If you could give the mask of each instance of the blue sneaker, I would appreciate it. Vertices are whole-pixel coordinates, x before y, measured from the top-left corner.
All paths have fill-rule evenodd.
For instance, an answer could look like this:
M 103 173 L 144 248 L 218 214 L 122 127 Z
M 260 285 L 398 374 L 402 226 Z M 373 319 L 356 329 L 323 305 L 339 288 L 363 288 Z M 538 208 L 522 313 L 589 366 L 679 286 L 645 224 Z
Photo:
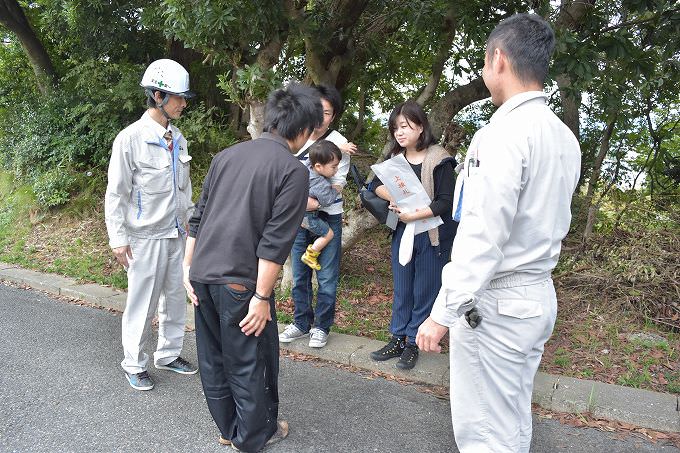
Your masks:
M 176 359 L 168 364 L 164 365 L 155 365 L 157 369 L 173 371 L 180 374 L 191 375 L 195 374 L 199 371 L 197 367 L 181 357 L 177 357 Z
M 154 385 L 147 371 L 144 371 L 139 373 L 133 374 L 125 372 L 126 377 L 131 387 L 135 388 L 133 389 L 144 391 L 153 389 Z

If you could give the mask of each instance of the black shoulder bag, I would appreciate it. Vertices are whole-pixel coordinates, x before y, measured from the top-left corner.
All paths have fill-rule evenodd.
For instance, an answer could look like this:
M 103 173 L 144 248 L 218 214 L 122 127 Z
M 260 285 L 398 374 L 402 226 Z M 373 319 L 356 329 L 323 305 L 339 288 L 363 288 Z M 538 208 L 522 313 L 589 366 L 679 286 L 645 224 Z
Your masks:
M 386 224 L 389 210 L 388 208 L 389 202 L 379 197 L 373 192 L 369 190 L 367 184 L 364 183 L 365 179 L 361 175 L 356 165 L 351 164 L 350 168 L 350 172 L 355 183 L 359 191 L 359 196 L 361 201 L 361 205 L 372 215 L 377 219 L 380 224 Z

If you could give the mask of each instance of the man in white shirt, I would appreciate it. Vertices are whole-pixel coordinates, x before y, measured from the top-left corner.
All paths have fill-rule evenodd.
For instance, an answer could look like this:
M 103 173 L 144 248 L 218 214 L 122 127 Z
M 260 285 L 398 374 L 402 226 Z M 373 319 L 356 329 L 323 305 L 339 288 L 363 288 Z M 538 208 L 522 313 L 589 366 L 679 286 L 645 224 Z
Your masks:
M 557 304 L 551 273 L 558 260 L 562 241 L 568 232 L 571 219 L 570 202 L 579 178 L 580 152 L 577 139 L 549 108 L 542 90 L 554 44 L 554 34 L 549 25 L 537 15 L 517 14 L 501 22 L 488 37 L 483 78 L 498 109 L 486 126 L 476 133 L 469 148 L 464 169 L 465 185 L 460 224 L 452 251 L 452 261 L 443 269 L 442 286 L 430 316 L 419 328 L 417 343 L 423 351 L 440 351 L 439 342 L 446 332 L 450 332 L 451 386 L 451 409 L 456 442 L 460 452 L 528 452 L 532 434 L 531 399 L 534 377 L 540 362 L 544 344 L 552 333 L 556 317 Z
M 186 234 L 186 226 L 193 209 L 187 141 L 170 121 L 179 119 L 186 104 L 186 100 L 194 95 L 189 89 L 189 73 L 178 63 L 167 58 L 152 62 L 147 68 L 140 84 L 145 90 L 148 108 L 141 118 L 121 131 L 114 141 L 108 171 L 108 181 L 105 199 L 105 216 L 110 245 L 117 260 L 128 272 L 128 295 L 122 319 L 122 340 L 124 359 L 121 364 L 130 385 L 137 390 L 151 390 L 154 384 L 147 371 L 148 354 L 143 350 L 151 332 L 151 322 L 157 310 L 159 319 L 158 342 L 154 357 L 155 368 L 194 375 L 199 369 L 180 356 L 183 343 L 187 303 L 182 281 L 183 275 L 182 266 Z
M 342 152 L 342 158 L 339 164 L 337 173 L 330 179 L 332 186 L 340 193 L 332 205 L 320 207 L 319 201 L 309 197 L 307 211 L 319 210 L 319 217 L 328 223 L 335 236 L 323 250 L 318 259 L 321 269 L 316 272 L 318 286 L 316 306 L 313 306 L 314 294 L 312 288 L 313 270 L 300 261 L 309 244 L 313 243 L 315 236 L 307 230 L 301 227 L 298 231 L 291 252 L 291 262 L 293 273 L 293 284 L 291 291 L 295 307 L 294 312 L 294 319 L 279 336 L 279 342 L 288 343 L 301 338 L 309 338 L 309 347 L 321 348 L 326 345 L 334 319 L 341 258 L 343 205 L 342 192 L 350 166 L 350 155 L 356 153 L 356 145 L 350 142 L 337 131 L 329 128 L 333 121 L 342 113 L 343 103 L 339 92 L 332 86 L 320 85 L 314 88 L 319 95 L 323 110 L 323 123 L 312 134 L 309 139 L 295 156 L 302 162 L 307 162 L 309 147 L 319 140 L 327 140 L 339 147 Z

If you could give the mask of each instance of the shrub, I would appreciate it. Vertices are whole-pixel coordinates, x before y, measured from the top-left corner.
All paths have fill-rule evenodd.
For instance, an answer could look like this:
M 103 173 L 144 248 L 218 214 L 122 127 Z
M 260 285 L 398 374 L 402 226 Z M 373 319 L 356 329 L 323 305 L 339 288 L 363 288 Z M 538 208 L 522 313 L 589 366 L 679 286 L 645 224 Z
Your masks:
M 49 185 L 61 181 L 63 187 L 66 182 L 65 176 L 40 176 L 57 168 L 71 168 L 78 171 L 87 168 L 105 168 L 113 139 L 122 126 L 141 114 L 143 107 L 143 97 L 138 86 L 138 78 L 142 70 L 138 65 L 120 64 L 106 64 L 92 61 L 72 69 L 52 96 L 27 98 L 23 102 L 8 106 L 0 112 L 0 163 L 18 178 L 24 180 L 34 180 L 38 186 Z
M 38 175 L 35 179 L 32 186 L 36 199 L 40 205 L 47 208 L 61 205 L 67 202 L 74 187 L 76 182 L 72 174 L 60 168 L 54 168 Z

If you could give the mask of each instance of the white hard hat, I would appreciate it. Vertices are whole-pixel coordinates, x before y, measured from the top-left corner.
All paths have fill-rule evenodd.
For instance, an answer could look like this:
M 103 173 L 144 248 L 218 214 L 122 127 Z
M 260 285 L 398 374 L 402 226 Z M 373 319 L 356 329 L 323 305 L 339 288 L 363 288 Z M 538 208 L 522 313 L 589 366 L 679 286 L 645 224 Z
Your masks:
M 189 74 L 184 67 L 175 61 L 170 59 L 161 59 L 153 62 L 149 65 L 144 74 L 140 85 L 148 90 L 155 91 L 160 91 L 188 98 L 194 97 L 196 95 L 189 90 Z

